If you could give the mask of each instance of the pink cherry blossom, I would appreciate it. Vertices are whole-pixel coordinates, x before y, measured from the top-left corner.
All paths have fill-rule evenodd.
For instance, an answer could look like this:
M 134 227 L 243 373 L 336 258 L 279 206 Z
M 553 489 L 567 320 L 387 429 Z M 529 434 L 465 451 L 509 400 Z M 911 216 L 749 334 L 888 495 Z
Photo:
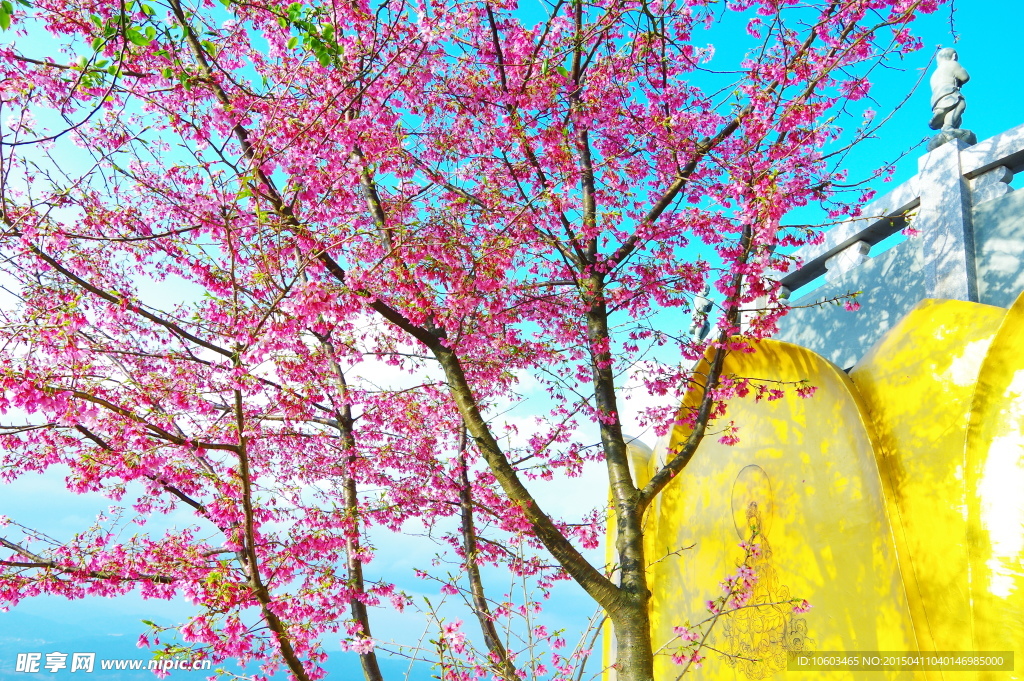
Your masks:
M 105 495 L 113 510 L 59 537 L 32 518 L 0 519 L 0 605 L 43 595 L 182 599 L 195 609 L 172 636 L 201 657 L 261 666 L 255 677 L 269 678 L 281 667 L 301 681 L 323 677 L 326 641 L 338 641 L 373 669 L 385 639 L 370 620 L 380 607 L 427 609 L 443 679 L 527 678 L 543 669 L 570 679 L 592 647 L 540 619 L 557 582 L 574 579 L 612 619 L 622 681 L 653 677 L 654 648 L 622 634 L 650 614 L 644 542 L 645 511 L 685 468 L 705 434 L 736 443 L 746 424 L 730 422 L 729 401 L 812 394 L 814 386 L 776 387 L 722 371 L 727 352 L 753 352 L 788 310 L 778 283 L 792 248 L 821 240 L 821 231 L 789 222 L 792 211 L 814 205 L 835 221 L 858 214 L 861 193 L 847 194 L 835 151 L 875 133 L 848 111 L 847 99 L 869 97 L 871 70 L 920 47 L 909 24 L 938 5 L 932 0 L 817 1 L 598 0 L 525 9 L 514 2 L 377 2 L 33 0 L 3 5 L 0 21 L 17 39 L 0 47 L 0 104 L 3 108 L 0 249 L 5 301 L 0 308 L 0 483 L 45 471 L 66 476 L 67 493 Z M 384 532 L 431 538 L 439 548 L 412 572 L 437 602 L 468 605 L 465 628 L 383 578 L 373 542 Z M 673 428 L 692 434 L 642 486 L 629 466 L 626 384 L 660 399 L 639 420 L 658 437 Z M 542 502 L 544 486 L 578 479 L 595 466 L 609 474 L 561 517 Z M 754 576 L 740 568 L 707 605 L 712 617 L 747 605 Z M 706 338 L 684 332 L 705 287 L 711 304 Z M 736 62 L 709 43 L 757 36 Z M 612 518 L 615 527 L 609 566 L 590 560 Z M 723 11 L 734 14 L 747 31 L 721 37 Z M 729 88 L 705 79 L 707 69 L 736 74 Z M 679 658 L 692 667 L 705 661 L 699 647 Z M 511 575 L 523 590 L 496 595 Z M 158 648 L 159 626 L 138 643 Z

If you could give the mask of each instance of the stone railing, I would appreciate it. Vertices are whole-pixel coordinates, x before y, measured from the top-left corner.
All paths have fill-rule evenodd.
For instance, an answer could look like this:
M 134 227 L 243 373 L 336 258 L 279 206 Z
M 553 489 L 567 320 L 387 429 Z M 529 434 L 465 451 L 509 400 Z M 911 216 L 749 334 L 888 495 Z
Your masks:
M 1024 124 L 971 146 L 956 138 L 919 158 L 918 174 L 863 208 L 862 217 L 828 230 L 822 243 L 805 247 L 792 254 L 802 265 L 781 278 L 781 284 L 801 297 L 792 301 L 793 310 L 783 322 L 779 338 L 804 344 L 847 368 L 880 336 L 922 298 L 958 299 L 1005 306 L 1009 289 L 1024 282 L 1024 196 L 1007 197 L 1014 173 L 1024 171 Z M 860 290 L 861 313 L 846 314 L 849 324 L 836 320 L 842 314 L 834 306 L 814 307 L 813 301 L 832 298 Z M 905 227 L 910 214 L 917 236 L 877 255 L 870 253 L 872 247 Z M 796 291 L 824 274 L 825 283 L 812 291 Z

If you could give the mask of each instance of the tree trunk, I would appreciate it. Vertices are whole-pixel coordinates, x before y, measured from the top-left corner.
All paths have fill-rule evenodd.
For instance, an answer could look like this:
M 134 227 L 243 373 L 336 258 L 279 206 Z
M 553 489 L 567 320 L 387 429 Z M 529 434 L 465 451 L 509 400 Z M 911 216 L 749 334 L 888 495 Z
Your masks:
M 641 601 L 632 598 L 619 609 L 610 615 L 615 633 L 615 681 L 654 681 L 653 665 L 653 651 L 650 630 L 650 622 L 647 597 Z

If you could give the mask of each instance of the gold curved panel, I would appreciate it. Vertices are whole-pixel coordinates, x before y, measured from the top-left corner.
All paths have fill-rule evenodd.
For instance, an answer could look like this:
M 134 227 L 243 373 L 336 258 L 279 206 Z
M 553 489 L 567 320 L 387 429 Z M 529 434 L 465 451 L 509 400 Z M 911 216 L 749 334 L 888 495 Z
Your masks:
M 966 501 L 967 541 L 973 623 L 972 649 L 978 651 L 1017 651 L 1017 670 L 1024 668 L 1024 493 L 1024 297 L 1023 293 L 1006 314 L 981 365 L 971 411 L 966 444 Z M 979 679 L 1020 679 L 1024 672 L 980 672 Z
M 851 371 L 851 376 L 867 407 L 880 447 L 879 465 L 886 491 L 909 602 L 917 630 L 921 651 L 970 651 L 971 609 L 967 580 L 968 568 L 964 446 L 974 390 L 981 364 L 1006 311 L 1001 308 L 954 300 L 924 300 L 886 334 Z M 956 672 L 956 679 L 974 679 L 975 672 Z M 950 675 L 933 673 L 932 679 Z
M 730 403 L 728 418 L 739 424 L 739 443 L 728 447 L 709 434 L 682 475 L 666 490 L 657 510 L 658 521 L 646 544 L 653 598 L 652 629 L 656 648 L 673 638 L 672 627 L 707 617 L 704 601 L 720 594 L 719 581 L 735 571 L 744 554 L 739 547 L 742 530 L 751 522 L 763 528 L 762 555 L 751 564 L 759 576 L 754 602 L 769 603 L 718 619 L 709 640 L 713 647 L 759 661 L 713 659 L 693 674 L 700 679 L 786 679 L 787 652 L 803 650 L 831 651 L 916 650 L 916 642 L 875 460 L 875 443 L 862 406 L 847 375 L 809 350 L 781 342 L 762 341 L 752 353 L 733 352 L 726 361 L 726 374 L 783 382 L 807 380 L 818 389 L 812 398 L 802 399 L 790 388 L 780 401 L 737 399 Z M 656 662 L 656 679 L 675 679 L 680 669 L 663 653 Z M 803 678 L 853 679 L 857 672 L 812 672 Z M 794 613 L 787 599 L 806 598 L 814 605 L 809 613 Z M 901 679 L 918 678 L 911 672 L 872 673 L 872 678 Z M 671 436 L 668 451 L 689 434 L 681 426 Z

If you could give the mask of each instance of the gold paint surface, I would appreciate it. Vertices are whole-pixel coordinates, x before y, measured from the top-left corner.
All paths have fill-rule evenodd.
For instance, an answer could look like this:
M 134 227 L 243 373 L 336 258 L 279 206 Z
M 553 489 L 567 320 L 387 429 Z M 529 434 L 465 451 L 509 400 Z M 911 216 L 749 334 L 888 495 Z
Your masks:
M 875 444 L 849 377 L 815 353 L 790 344 L 763 340 L 753 353 L 735 352 L 726 361 L 726 373 L 772 381 L 808 381 L 819 388 L 814 398 L 802 399 L 790 389 L 780 401 L 756 401 L 751 397 L 731 401 L 727 418 L 741 426 L 739 443 L 728 447 L 710 434 L 678 480 L 665 491 L 658 513 L 660 520 L 646 539 L 653 596 L 652 627 L 656 649 L 673 639 L 672 627 L 708 617 L 704 601 L 722 594 L 718 582 L 735 571 L 743 557 L 741 532 L 752 522 L 763 529 L 762 555 L 751 564 L 759 578 L 754 601 L 758 606 L 718 619 L 708 640 L 716 648 L 758 661 L 726 660 L 712 654 L 703 668 L 692 673 L 697 679 L 784 679 L 788 652 L 807 650 L 830 651 L 915 650 L 916 644 L 875 462 Z M 656 662 L 656 679 L 674 679 L 681 670 L 669 659 L 670 645 Z M 807 598 L 814 606 L 807 614 L 792 612 L 791 598 Z M 812 672 L 813 678 L 850 679 L 856 672 Z M 874 678 L 911 679 L 912 672 L 875 673 Z M 669 451 L 689 434 L 680 426 L 670 439 Z M 672 551 L 692 545 L 674 556 Z
M 721 594 L 718 582 L 735 571 L 745 554 L 739 545 L 749 527 L 759 528 L 761 555 L 747 562 L 758 576 L 752 607 L 717 619 L 707 643 L 734 658 L 711 654 L 702 669 L 690 672 L 700 679 L 783 679 L 787 654 L 802 651 L 1015 651 L 1017 668 L 1024 669 L 1024 293 L 1010 310 L 960 301 L 923 300 L 864 356 L 848 376 L 815 353 L 786 343 L 762 340 L 751 353 L 735 352 L 727 358 L 725 374 L 788 385 L 784 399 L 768 402 L 747 397 L 730 400 L 728 417 L 740 427 L 738 444 L 726 446 L 709 433 L 685 471 L 650 509 L 645 540 L 652 592 L 652 631 L 655 647 L 664 646 L 656 663 L 656 679 L 676 679 L 681 669 L 670 661 L 674 625 L 695 624 L 709 616 L 704 602 Z M 1009 680 L 1024 678 L 1024 672 L 817 672 L 805 672 L 801 678 Z M 666 445 L 647 457 L 631 451 L 636 477 L 645 482 L 689 433 L 677 426 Z M 818 389 L 811 399 L 799 399 L 791 384 L 805 380 Z M 809 613 L 793 613 L 791 598 L 807 598 L 814 607 Z M 699 399 L 696 391 L 684 399 L 684 409 Z
M 967 542 L 973 622 L 973 638 L 970 648 L 980 651 L 1013 650 L 1017 653 L 1016 669 L 1024 669 L 1024 484 L 1024 297 L 1023 293 L 1006 314 L 980 369 L 967 432 L 966 457 Z M 1021 679 L 1024 672 L 979 672 L 978 679 Z
M 850 373 L 868 409 L 880 446 L 879 464 L 887 493 L 911 609 L 917 628 L 921 651 L 970 650 L 971 624 L 967 545 L 966 483 L 964 473 L 966 432 L 979 369 L 1006 310 L 999 308 L 955 300 L 924 300 L 913 309 L 874 346 Z M 974 672 L 957 672 L 957 679 L 974 678 Z

